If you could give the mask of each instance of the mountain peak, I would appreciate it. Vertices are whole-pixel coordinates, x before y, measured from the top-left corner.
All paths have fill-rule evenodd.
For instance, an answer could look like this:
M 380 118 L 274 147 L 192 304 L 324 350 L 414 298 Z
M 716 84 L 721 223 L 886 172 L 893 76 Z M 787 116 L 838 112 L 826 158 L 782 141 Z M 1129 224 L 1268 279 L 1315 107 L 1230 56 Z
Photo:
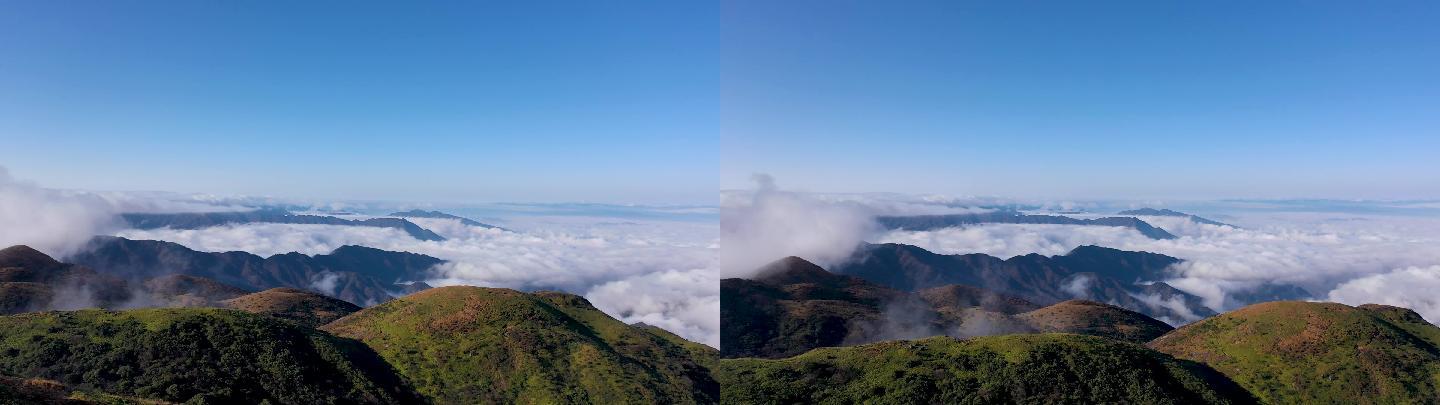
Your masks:
M 17 267 L 31 269 L 46 269 L 59 266 L 61 263 L 47 255 L 26 245 L 16 245 L 0 250 L 0 268 L 11 267 Z
M 808 283 L 818 283 L 832 280 L 838 276 L 829 272 L 817 265 L 802 258 L 794 256 L 789 256 L 770 263 L 762 267 L 753 279 L 764 283 L 778 285 Z

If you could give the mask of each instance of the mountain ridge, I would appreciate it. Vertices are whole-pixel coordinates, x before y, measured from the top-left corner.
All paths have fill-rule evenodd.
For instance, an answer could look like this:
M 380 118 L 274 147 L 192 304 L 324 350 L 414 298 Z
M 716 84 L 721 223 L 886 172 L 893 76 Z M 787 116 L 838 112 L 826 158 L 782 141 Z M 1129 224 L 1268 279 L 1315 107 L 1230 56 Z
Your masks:
M 1092 219 L 1079 219 L 1065 216 L 1025 214 L 1011 211 L 998 211 L 986 213 L 899 216 L 881 216 L 876 218 L 876 222 L 885 229 L 896 230 L 922 231 L 970 225 L 995 224 L 1049 224 L 1091 226 L 1109 226 L 1130 228 L 1152 239 L 1164 240 L 1177 238 L 1172 234 L 1135 217 L 1107 217 Z
M 230 224 L 263 223 L 335 225 L 377 227 L 398 229 L 421 241 L 445 241 L 444 237 L 402 218 L 372 218 L 360 220 L 352 220 L 329 216 L 294 214 L 282 209 L 263 209 L 252 211 L 230 212 L 182 213 L 124 213 L 120 215 L 121 219 L 135 229 L 156 229 L 161 228 L 182 229 L 197 229 Z

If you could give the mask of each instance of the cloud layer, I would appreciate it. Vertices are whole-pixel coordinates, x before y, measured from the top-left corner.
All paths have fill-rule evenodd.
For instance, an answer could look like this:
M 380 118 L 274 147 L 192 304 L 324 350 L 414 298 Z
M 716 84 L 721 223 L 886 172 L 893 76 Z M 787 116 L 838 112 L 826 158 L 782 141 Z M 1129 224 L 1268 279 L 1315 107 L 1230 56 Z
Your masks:
M 1089 244 L 1166 254 L 1187 260 L 1176 267 L 1171 285 L 1204 298 L 1206 305 L 1218 310 L 1234 309 L 1231 294 L 1244 292 L 1271 281 L 1304 287 L 1320 298 L 1328 297 L 1345 303 L 1390 302 L 1419 310 L 1430 304 L 1418 294 L 1398 294 L 1409 282 L 1421 287 L 1425 270 L 1440 263 L 1440 219 L 1353 215 L 1275 214 L 1251 218 L 1256 227 L 1238 228 L 1198 224 L 1184 218 L 1152 217 L 1142 218 L 1179 236 L 1173 240 L 1152 240 L 1126 228 L 1047 225 L 990 225 L 917 232 L 896 230 L 876 237 L 875 241 L 912 244 L 943 253 L 983 253 L 1006 257 L 1034 252 L 1048 255 L 1063 254 L 1074 247 Z M 1440 321 L 1440 310 L 1420 313 L 1433 321 Z
M 322 254 L 344 245 L 361 245 L 388 250 L 422 253 L 450 261 L 434 270 L 434 277 L 426 282 L 438 286 L 463 284 L 531 290 L 556 289 L 583 295 L 601 310 L 628 323 L 643 322 L 670 330 L 687 338 L 719 347 L 719 304 L 716 231 L 713 224 L 664 221 L 644 221 L 570 217 L 543 224 L 532 218 L 527 232 L 521 233 L 467 226 L 457 220 L 420 218 L 413 221 L 448 238 L 444 241 L 420 241 L 392 228 L 289 224 L 242 224 L 191 230 L 124 230 L 116 234 L 126 238 L 168 240 L 202 251 L 245 251 L 264 256 L 295 251 L 307 254 Z

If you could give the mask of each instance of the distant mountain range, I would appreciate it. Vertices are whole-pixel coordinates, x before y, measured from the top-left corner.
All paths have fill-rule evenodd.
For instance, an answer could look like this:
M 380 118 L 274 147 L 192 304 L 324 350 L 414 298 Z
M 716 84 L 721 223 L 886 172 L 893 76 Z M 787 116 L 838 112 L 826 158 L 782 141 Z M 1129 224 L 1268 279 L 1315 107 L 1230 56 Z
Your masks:
M 896 230 L 901 229 L 913 231 L 921 231 L 984 224 L 1047 224 L 1124 227 L 1133 229 L 1152 239 L 1173 239 L 1177 237 L 1162 229 L 1154 226 L 1142 220 L 1132 217 L 1109 217 L 1093 219 L 1081 219 L 1052 215 L 1034 215 L 1005 211 L 987 213 L 907 216 L 882 216 L 877 218 L 877 222 L 886 229 Z
M 426 241 L 444 241 L 444 237 L 402 218 L 373 218 L 361 220 L 351 220 L 329 216 L 307 215 L 297 215 L 284 210 L 270 209 L 264 209 L 255 211 L 239 212 L 179 213 L 134 213 L 122 214 L 121 218 L 132 227 L 139 229 L 156 229 L 160 228 L 185 229 L 198 229 L 229 224 L 262 223 L 339 225 L 391 228 L 398 229 L 419 240 Z
M 363 305 L 374 305 L 410 291 L 411 286 L 396 283 L 432 279 L 429 269 L 445 261 L 430 256 L 404 252 L 394 252 L 359 246 L 342 246 L 329 254 L 310 256 L 294 252 L 264 258 L 245 252 L 199 252 L 171 242 L 127 239 L 116 237 L 96 237 L 86 248 L 70 257 L 72 262 L 118 278 L 127 279 L 145 279 L 174 274 L 202 277 L 237 287 L 256 291 L 279 287 L 289 287 L 323 292 L 346 301 Z
M 1136 312 L 1099 302 L 1073 300 L 1042 307 L 1019 297 L 963 285 L 940 286 L 912 293 L 884 287 L 858 277 L 831 273 L 812 263 L 796 257 L 788 257 L 767 265 L 752 279 L 730 278 L 721 281 L 722 357 L 787 357 L 821 347 L 852 345 L 892 339 L 912 339 L 940 335 L 967 337 L 1014 333 L 1059 332 L 1086 334 L 1139 343 L 1144 343 L 1173 329 L 1169 325 Z
M 404 218 L 425 218 L 454 219 L 459 220 L 462 224 L 470 226 L 495 229 L 505 229 L 500 227 L 483 223 L 467 218 L 438 211 L 428 211 L 417 209 L 407 211 L 395 212 L 388 215 L 390 216 Z
M 1182 217 L 1187 218 L 1194 222 L 1203 224 L 1221 226 L 1235 227 L 1236 226 L 1212 220 L 1195 215 L 1167 209 L 1142 208 L 1138 209 L 1128 210 L 1118 212 L 1117 215 L 1152 216 L 1159 216 Z
M 1044 306 L 1069 299 L 1087 299 L 1111 304 L 1175 322 L 1213 315 L 1215 311 L 1203 305 L 1200 298 L 1177 289 L 1161 281 L 1175 275 L 1166 273 L 1166 269 L 1182 260 L 1173 257 L 1145 252 L 1133 252 L 1094 246 L 1081 246 L 1062 256 L 1027 255 L 1004 259 L 982 254 L 948 255 L 937 254 L 915 246 L 900 244 L 866 244 L 857 249 L 851 259 L 832 269 L 835 273 L 858 277 L 888 287 L 904 291 L 913 291 L 953 284 L 965 285 L 1017 296 Z

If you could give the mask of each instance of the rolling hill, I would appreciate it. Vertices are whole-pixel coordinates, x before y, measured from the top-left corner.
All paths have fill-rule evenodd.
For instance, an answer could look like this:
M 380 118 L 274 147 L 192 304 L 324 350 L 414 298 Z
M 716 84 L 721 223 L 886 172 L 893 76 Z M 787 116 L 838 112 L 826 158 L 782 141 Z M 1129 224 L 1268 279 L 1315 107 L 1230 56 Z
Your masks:
M 0 250 L 0 315 L 51 309 L 76 309 L 92 307 L 111 307 L 121 305 L 136 298 L 125 280 L 97 272 L 87 267 L 59 262 L 41 252 L 24 245 L 17 245 Z
M 363 309 L 361 307 L 345 301 L 308 291 L 282 287 L 240 296 L 223 301 L 220 304 L 226 307 L 252 313 L 271 316 L 296 322 L 309 327 L 318 327 Z
M 1264 401 L 1271 403 L 1428 403 L 1440 397 L 1440 330 L 1408 309 L 1375 305 L 1356 307 L 1333 303 L 1287 301 L 1256 304 L 1182 327 L 1151 342 L 1150 347 L 1177 357 L 1203 362 L 1225 374 Z
M 715 372 L 722 385 L 722 403 L 814 403 L 818 404 L 1053 403 L 1238 404 L 1255 403 L 1254 398 L 1225 376 L 1201 364 L 1178 359 L 1136 345 L 1095 337 L 1066 334 L 1034 334 L 984 337 L 960 340 L 943 336 L 913 341 L 891 341 L 851 347 L 818 349 L 795 357 L 780 359 L 722 359 Z
M 21 378 L 45 379 L 79 389 L 174 402 L 307 404 L 320 403 L 420 403 L 425 402 L 373 351 L 359 342 L 338 337 L 287 322 L 234 310 L 186 308 L 132 310 L 119 312 L 100 310 L 32 313 L 0 317 L 0 374 Z
M 692 354 L 696 347 L 677 344 L 672 339 L 617 321 L 594 308 L 580 296 L 550 292 L 524 293 L 512 290 L 472 287 L 443 287 L 423 291 L 357 312 L 321 327 L 337 335 L 358 339 L 371 346 L 424 394 L 440 403 L 716 403 L 720 389 L 701 359 Z
M 798 257 L 788 257 L 764 266 L 753 279 L 730 278 L 721 281 L 722 358 L 749 357 L 780 358 L 800 354 L 815 348 L 852 345 L 892 339 L 913 339 L 939 335 L 965 337 L 1015 333 L 1064 332 L 1094 335 L 1136 343 L 1144 343 L 1173 329 L 1168 324 L 1120 307 L 1087 301 L 1073 300 L 1042 307 L 1020 298 L 973 287 L 956 285 L 937 287 L 913 293 L 886 288 L 856 277 L 834 274 Z

